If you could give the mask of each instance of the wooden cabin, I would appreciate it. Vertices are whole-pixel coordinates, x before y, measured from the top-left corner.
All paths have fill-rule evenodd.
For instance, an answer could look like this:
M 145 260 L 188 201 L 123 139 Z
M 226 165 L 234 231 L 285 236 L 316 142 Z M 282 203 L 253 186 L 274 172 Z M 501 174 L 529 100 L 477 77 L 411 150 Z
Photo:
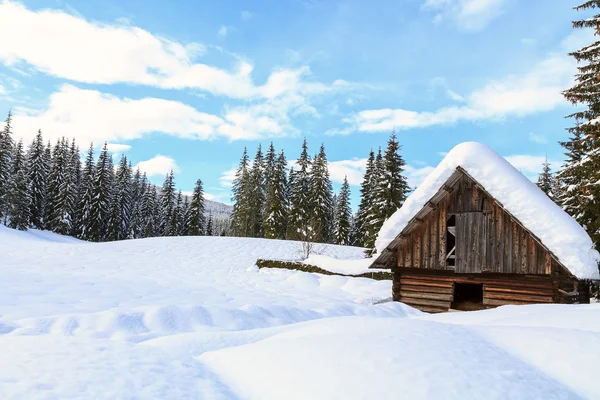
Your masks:
M 443 312 L 451 309 L 472 310 L 491 308 L 503 305 L 514 305 L 538 303 L 589 303 L 588 282 L 577 278 L 545 244 L 513 215 L 463 168 L 458 165 L 451 175 L 439 189 L 409 221 L 377 257 L 371 268 L 389 268 L 394 272 L 392 292 L 393 300 L 402 302 L 426 312 Z

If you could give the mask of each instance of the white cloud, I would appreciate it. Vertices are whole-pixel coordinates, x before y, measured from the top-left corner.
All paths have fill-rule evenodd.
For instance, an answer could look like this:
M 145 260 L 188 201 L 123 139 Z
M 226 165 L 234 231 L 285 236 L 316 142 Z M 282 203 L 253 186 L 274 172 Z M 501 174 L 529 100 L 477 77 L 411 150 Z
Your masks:
M 252 19 L 256 14 L 250 11 L 245 10 L 240 13 L 240 18 L 245 21 Z
M 542 164 L 546 161 L 546 156 L 524 155 L 512 155 L 510 156 L 505 156 L 504 158 L 522 173 L 530 178 L 536 177 L 542 170 L 543 166 Z M 552 160 L 548 160 L 552 169 L 557 170 L 562 163 L 560 161 Z
M 78 16 L 55 10 L 31 11 L 21 4 L 5 1 L 0 4 L 0 61 L 15 68 L 20 63 L 25 63 L 44 73 L 77 82 L 110 84 L 123 82 L 175 89 L 192 88 L 237 99 L 274 99 L 289 95 L 305 97 L 321 94 L 328 90 L 340 88 L 334 84 L 328 86 L 303 80 L 309 75 L 309 69 L 305 67 L 294 70 L 275 70 L 263 85 L 255 85 L 252 78 L 253 65 L 241 59 L 233 70 L 229 71 L 193 61 L 207 50 L 204 45 L 196 43 L 183 44 L 158 36 L 136 26 L 93 23 Z M 227 34 L 227 27 L 221 27 L 221 34 Z
M 134 168 L 135 169 L 139 168 L 142 172 L 146 172 L 147 176 L 155 176 L 159 175 L 163 176 L 167 174 L 171 171 L 179 173 L 180 169 L 173 158 L 165 156 L 159 154 L 152 158 L 151 159 L 139 162 Z
M 367 158 L 363 158 L 359 159 L 355 158 L 356 159 L 347 160 L 333 161 L 328 163 L 330 177 L 333 182 L 342 183 L 346 175 L 349 184 L 357 186 L 362 183 L 364 173 L 366 168 Z
M 433 171 L 434 167 L 425 165 L 420 167 L 414 167 L 410 165 L 405 165 L 405 173 L 409 187 L 413 189 L 419 186 L 428 175 Z
M 218 31 L 218 35 L 222 37 L 226 37 L 228 33 L 228 27 L 226 26 L 221 26 Z
M 506 117 L 515 116 L 520 117 L 551 110 L 562 104 L 566 104 L 561 92 L 571 84 L 575 70 L 575 62 L 564 54 L 553 53 L 533 67 L 531 71 L 521 76 L 508 76 L 504 79 L 493 81 L 465 96 L 463 105 L 442 107 L 434 111 L 416 111 L 401 109 L 391 109 L 365 110 L 352 115 L 342 120 L 352 126 L 329 132 L 335 134 L 346 134 L 356 131 L 375 132 L 427 127 L 437 125 L 448 125 L 463 121 L 500 120 Z
M 220 182 L 222 186 L 227 187 L 232 187 L 233 185 L 233 180 L 235 179 L 235 175 L 237 170 L 237 166 L 228 170 L 224 171 L 219 179 Z
M 1 83 L 0 86 L 0 94 L 2 94 L 6 93 L 6 91 L 3 85 Z
M 547 143 L 547 138 L 542 135 L 537 134 L 533 132 L 530 132 L 529 135 L 529 140 L 534 143 L 540 144 L 544 144 Z
M 85 90 L 69 85 L 63 85 L 59 91 L 51 95 L 48 107 L 43 110 L 15 109 L 14 124 L 15 132 L 29 138 L 33 137 L 40 127 L 48 138 L 67 136 L 76 138 L 81 142 L 125 141 L 140 138 L 145 135 L 157 132 L 188 139 L 210 140 L 219 137 L 224 137 L 230 140 L 255 139 L 271 136 L 282 136 L 286 133 L 276 120 L 257 111 L 250 114 L 245 114 L 239 111 L 228 111 L 224 118 L 201 112 L 192 107 L 176 101 L 154 98 L 132 99 L 122 98 L 92 90 Z
M 451 20 L 461 29 L 467 31 L 477 31 L 482 29 L 503 13 L 510 0 L 426 0 L 422 9 L 435 11 L 434 23 L 439 23 L 445 19 Z
M 114 143 L 107 143 L 107 148 L 109 152 L 114 153 L 122 153 L 126 152 L 130 150 L 132 146 L 131 145 Z

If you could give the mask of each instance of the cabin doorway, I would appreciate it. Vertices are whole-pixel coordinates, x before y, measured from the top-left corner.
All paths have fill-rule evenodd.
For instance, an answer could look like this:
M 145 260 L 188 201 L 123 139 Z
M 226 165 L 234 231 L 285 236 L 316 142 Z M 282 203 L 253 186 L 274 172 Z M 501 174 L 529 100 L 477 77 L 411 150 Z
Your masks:
M 465 283 L 460 283 L 454 282 L 454 293 L 453 300 L 451 304 L 451 309 L 465 311 L 481 310 L 485 308 L 483 304 L 483 284 Z

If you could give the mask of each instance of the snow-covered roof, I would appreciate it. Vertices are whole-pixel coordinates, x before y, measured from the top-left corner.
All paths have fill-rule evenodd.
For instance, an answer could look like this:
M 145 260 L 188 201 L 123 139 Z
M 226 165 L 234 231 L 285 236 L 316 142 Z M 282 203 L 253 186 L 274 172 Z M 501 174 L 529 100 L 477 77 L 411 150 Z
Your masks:
M 573 275 L 580 279 L 600 279 L 598 268 L 600 254 L 595 250 L 591 239 L 583 228 L 556 204 L 532 182 L 511 165 L 507 160 L 483 144 L 472 142 L 465 142 L 454 147 L 416 190 L 408 197 L 403 206 L 394 213 L 383 225 L 376 239 L 377 258 L 425 205 L 440 189 L 457 168 L 461 167 L 527 229 L 535 235 Z

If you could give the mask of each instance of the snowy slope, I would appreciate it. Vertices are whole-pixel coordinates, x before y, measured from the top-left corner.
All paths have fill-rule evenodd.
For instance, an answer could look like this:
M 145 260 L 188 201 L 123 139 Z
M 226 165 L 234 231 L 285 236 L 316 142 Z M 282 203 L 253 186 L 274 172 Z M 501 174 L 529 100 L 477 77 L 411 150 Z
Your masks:
M 251 399 L 312 398 L 383 399 L 403 397 L 420 399 L 531 398 L 557 399 L 600 398 L 596 371 L 600 361 L 600 304 L 575 306 L 554 305 L 509 307 L 481 312 L 429 315 L 399 303 L 379 303 L 391 295 L 391 282 L 280 270 L 259 270 L 253 265 L 256 258 L 297 259 L 299 243 L 222 237 L 160 238 L 100 244 L 87 243 L 43 232 L 16 232 L 0 226 L 0 399 Z M 327 246 L 321 251 L 337 259 L 360 258 L 362 249 Z
M 540 239 L 577 278 L 584 279 L 600 279 L 598 264 L 600 257 L 590 238 L 582 227 L 559 207 L 533 183 L 516 169 L 505 159 L 485 145 L 474 142 L 465 142 L 454 147 L 441 162 L 408 198 L 400 209 L 393 214 L 383 225 L 376 239 L 377 254 L 381 254 L 385 248 L 405 227 L 442 186 L 459 166 L 464 169 L 528 229 Z

